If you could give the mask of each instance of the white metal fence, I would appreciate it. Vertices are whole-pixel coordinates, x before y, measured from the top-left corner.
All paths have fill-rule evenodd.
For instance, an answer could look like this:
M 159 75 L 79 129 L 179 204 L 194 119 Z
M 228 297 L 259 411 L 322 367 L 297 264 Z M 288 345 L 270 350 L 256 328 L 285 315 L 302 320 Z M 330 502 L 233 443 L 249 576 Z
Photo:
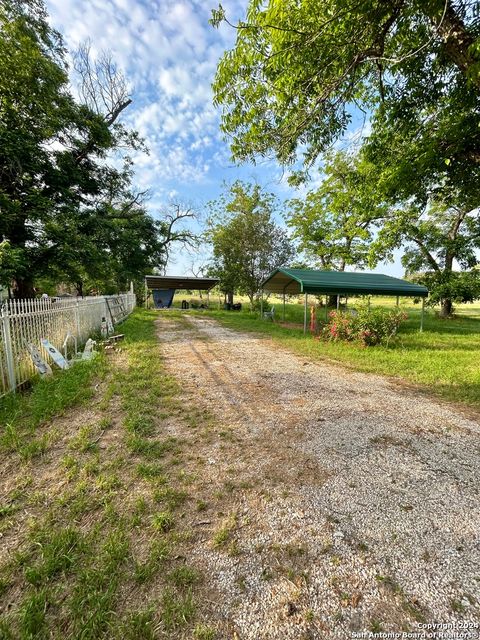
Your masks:
M 36 346 L 47 362 L 49 358 L 42 345 L 41 340 L 47 338 L 58 350 L 63 351 L 64 341 L 68 333 L 75 337 L 80 347 L 87 339 L 100 331 L 103 321 L 113 326 L 125 319 L 134 309 L 136 302 L 135 294 L 131 292 L 120 295 L 61 299 L 57 298 L 43 299 L 8 300 L 3 302 L 0 308 L 0 396 L 27 382 L 36 372 L 27 347 L 29 343 Z

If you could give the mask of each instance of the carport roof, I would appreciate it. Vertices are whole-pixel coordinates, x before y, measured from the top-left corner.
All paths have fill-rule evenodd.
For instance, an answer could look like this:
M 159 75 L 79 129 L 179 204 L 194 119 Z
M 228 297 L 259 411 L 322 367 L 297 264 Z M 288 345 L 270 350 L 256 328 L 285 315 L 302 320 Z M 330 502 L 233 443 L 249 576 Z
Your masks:
M 429 291 L 426 287 L 401 279 L 381 274 L 357 272 L 347 272 L 286 268 L 282 267 L 271 273 L 262 284 L 262 288 L 270 292 L 293 294 L 303 293 L 353 295 L 387 295 L 417 297 L 426 297 Z
M 215 286 L 220 280 L 213 278 L 202 278 L 178 276 L 167 276 L 145 275 L 146 286 L 151 290 L 160 289 L 164 290 L 166 289 L 209 290 Z

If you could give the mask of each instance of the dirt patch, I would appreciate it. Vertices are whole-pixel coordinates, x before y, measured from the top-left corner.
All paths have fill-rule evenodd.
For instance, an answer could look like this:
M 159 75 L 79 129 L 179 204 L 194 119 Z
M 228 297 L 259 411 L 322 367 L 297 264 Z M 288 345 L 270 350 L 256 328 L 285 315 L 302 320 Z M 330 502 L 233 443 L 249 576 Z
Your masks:
M 354 630 L 416 630 L 419 621 L 453 622 L 472 621 L 480 617 L 478 597 L 480 557 L 479 545 L 480 425 L 456 413 L 452 408 L 414 394 L 381 377 L 354 372 L 321 362 L 313 363 L 261 338 L 224 329 L 213 320 L 185 316 L 179 321 L 159 316 L 158 333 L 168 370 L 179 380 L 184 404 L 214 415 L 209 428 L 198 427 L 189 460 L 200 511 L 191 524 L 195 531 L 192 555 L 210 577 L 212 612 L 222 638 L 258 639 L 349 638 Z

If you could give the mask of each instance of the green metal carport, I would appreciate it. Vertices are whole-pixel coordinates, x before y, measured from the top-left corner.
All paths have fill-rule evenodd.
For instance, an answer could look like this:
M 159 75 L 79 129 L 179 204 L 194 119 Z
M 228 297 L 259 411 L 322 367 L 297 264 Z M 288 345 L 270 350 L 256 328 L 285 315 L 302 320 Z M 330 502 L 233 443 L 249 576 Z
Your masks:
M 266 278 L 262 284 L 262 305 L 263 303 L 263 291 L 283 294 L 283 316 L 285 320 L 285 294 L 305 294 L 304 313 L 304 333 L 306 333 L 307 321 L 307 308 L 308 294 L 325 295 L 337 295 L 337 307 L 339 296 L 358 295 L 375 295 L 396 296 L 398 301 L 399 297 L 422 297 L 422 306 L 420 330 L 423 330 L 424 303 L 429 291 L 423 286 L 401 279 L 381 274 L 357 272 L 346 272 L 319 270 L 284 268 L 277 269 Z

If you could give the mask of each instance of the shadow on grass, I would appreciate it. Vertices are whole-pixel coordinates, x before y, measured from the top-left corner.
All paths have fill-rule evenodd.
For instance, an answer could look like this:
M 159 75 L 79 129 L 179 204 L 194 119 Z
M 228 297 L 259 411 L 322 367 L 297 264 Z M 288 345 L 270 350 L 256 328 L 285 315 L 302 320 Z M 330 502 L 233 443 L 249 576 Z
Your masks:
M 420 334 L 414 318 L 403 325 L 399 334 L 386 345 L 366 348 L 354 343 L 336 343 L 313 339 L 309 333 L 303 335 L 303 328 L 286 328 L 277 323 L 263 321 L 256 315 L 248 313 L 209 312 L 210 316 L 217 319 L 229 328 L 269 336 L 280 344 L 314 360 L 325 360 L 364 372 L 402 378 L 422 390 L 453 401 L 465 403 L 480 408 L 480 378 L 477 353 L 480 349 L 480 320 L 467 318 L 459 320 L 442 320 L 427 314 L 424 331 Z

